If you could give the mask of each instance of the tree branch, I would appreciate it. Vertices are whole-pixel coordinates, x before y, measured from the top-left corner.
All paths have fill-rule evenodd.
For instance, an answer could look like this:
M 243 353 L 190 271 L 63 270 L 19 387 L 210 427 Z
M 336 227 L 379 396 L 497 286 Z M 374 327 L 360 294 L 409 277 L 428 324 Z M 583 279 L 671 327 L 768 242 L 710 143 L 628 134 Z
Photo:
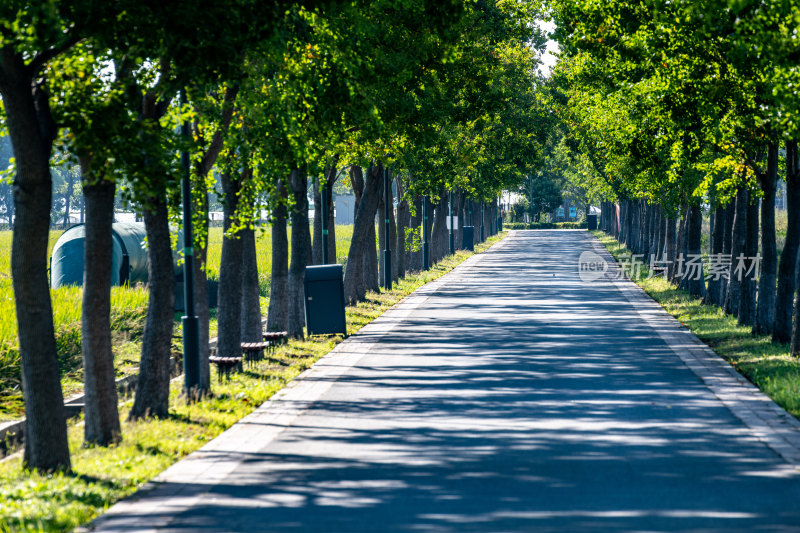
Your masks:
M 224 136 L 227 132 L 231 123 L 234 109 L 234 102 L 239 90 L 239 86 L 235 85 L 226 89 L 225 96 L 223 102 L 223 110 L 219 128 L 215 132 L 206 151 L 198 165 L 198 174 L 201 176 L 206 176 L 215 163 L 224 144 Z
M 33 79 L 45 65 L 48 62 L 60 54 L 79 43 L 82 39 L 77 35 L 72 34 L 66 36 L 65 40 L 59 44 L 36 54 L 27 67 L 27 74 Z

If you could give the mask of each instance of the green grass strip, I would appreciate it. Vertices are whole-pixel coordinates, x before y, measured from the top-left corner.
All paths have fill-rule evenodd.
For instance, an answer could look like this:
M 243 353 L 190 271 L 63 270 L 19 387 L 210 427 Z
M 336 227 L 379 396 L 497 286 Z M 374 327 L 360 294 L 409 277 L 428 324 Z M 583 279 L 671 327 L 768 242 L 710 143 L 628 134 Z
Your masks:
M 13 457 L 0 463 L 0 531 L 68 531 L 95 518 L 115 502 L 129 495 L 168 467 L 214 438 L 257 407 L 342 341 L 342 337 L 315 337 L 301 341 L 292 341 L 262 362 L 245 368 L 245 373 L 233 374 L 229 382 L 218 383 L 214 374 L 211 397 L 189 405 L 180 397 L 181 379 L 172 382 L 169 419 L 123 422 L 123 442 L 109 448 L 82 446 L 83 427 L 80 420 L 70 424 L 69 433 L 73 470 L 71 474 L 44 475 L 22 469 L 20 456 Z M 368 294 L 366 300 L 346 309 L 348 332 L 352 334 L 421 286 L 442 276 L 473 254 L 466 251 L 447 257 L 427 271 L 412 274 L 395 284 L 392 291 Z M 504 237 L 502 233 L 477 246 L 475 252 L 481 252 Z M 129 399 L 121 403 L 121 418 L 125 420 L 133 400 Z
M 649 278 L 647 265 L 643 265 L 641 278 L 634 281 L 668 312 L 677 319 L 701 340 L 768 396 L 784 409 L 796 417 L 800 417 L 800 360 L 789 356 L 789 345 L 772 343 L 770 335 L 752 335 L 750 327 L 739 325 L 736 318 L 723 312 L 718 306 L 705 304 L 689 295 L 686 291 L 680 290 L 660 276 Z M 617 260 L 630 255 L 629 251 L 612 237 L 599 231 L 593 233 Z

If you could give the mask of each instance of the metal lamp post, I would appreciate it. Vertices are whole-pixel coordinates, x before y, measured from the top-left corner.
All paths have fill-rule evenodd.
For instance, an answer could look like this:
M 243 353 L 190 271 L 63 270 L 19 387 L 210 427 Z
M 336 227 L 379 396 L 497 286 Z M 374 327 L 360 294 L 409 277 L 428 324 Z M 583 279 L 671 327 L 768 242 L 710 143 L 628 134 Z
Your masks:
M 200 389 L 199 369 L 199 320 L 195 313 L 194 289 L 193 254 L 193 230 L 191 204 L 190 164 L 188 151 L 181 152 L 181 161 L 183 169 L 182 192 L 183 211 L 184 265 L 184 300 L 185 314 L 182 318 L 183 338 L 183 360 L 186 396 L 191 398 L 194 391 Z M 181 133 L 184 139 L 189 139 L 189 124 L 186 120 L 181 127 Z M 187 104 L 185 89 L 181 91 L 180 101 L 182 106 Z

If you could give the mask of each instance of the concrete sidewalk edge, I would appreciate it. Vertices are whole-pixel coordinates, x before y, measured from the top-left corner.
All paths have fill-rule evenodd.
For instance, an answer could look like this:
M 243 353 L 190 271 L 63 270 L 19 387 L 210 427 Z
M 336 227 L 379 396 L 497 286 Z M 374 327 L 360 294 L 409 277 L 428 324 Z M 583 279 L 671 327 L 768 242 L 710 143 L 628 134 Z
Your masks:
M 716 353 L 669 313 L 634 282 L 614 275 L 607 280 L 614 284 L 642 317 L 682 361 L 749 430 L 753 436 L 765 444 L 784 459 L 796 470 L 800 471 L 800 422 L 739 373 L 724 359 Z M 591 234 L 587 234 L 595 251 L 618 270 L 617 262 L 601 242 Z

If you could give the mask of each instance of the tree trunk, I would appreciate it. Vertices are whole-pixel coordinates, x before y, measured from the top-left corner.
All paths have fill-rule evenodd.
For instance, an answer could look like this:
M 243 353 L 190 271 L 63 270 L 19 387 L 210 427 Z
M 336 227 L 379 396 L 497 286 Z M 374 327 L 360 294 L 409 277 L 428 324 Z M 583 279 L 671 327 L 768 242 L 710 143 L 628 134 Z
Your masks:
M 410 224 L 410 213 L 407 199 L 404 192 L 401 175 L 397 174 L 395 182 L 396 183 L 398 200 L 397 211 L 397 215 L 396 244 L 394 256 L 398 271 L 398 278 L 403 279 L 405 276 L 407 267 L 406 262 L 405 233 Z
M 147 417 L 166 418 L 169 413 L 169 388 L 171 347 L 175 298 L 174 283 L 174 272 L 166 198 L 150 198 L 143 209 L 148 247 L 149 301 L 143 336 L 139 372 L 134 403 L 129 415 L 131 420 Z
M 738 320 L 741 325 L 755 326 L 756 317 L 756 286 L 755 257 L 758 253 L 759 227 L 759 202 L 752 193 L 747 208 L 746 235 L 744 252 L 746 269 L 743 274 Z
M 651 234 L 651 241 L 650 254 L 656 257 L 660 255 L 659 247 L 661 240 L 661 220 L 660 216 L 661 212 L 659 205 L 652 205 L 651 208 L 652 215 Z
M 677 268 L 677 251 L 676 228 L 676 218 L 673 210 L 673 215 L 666 217 L 665 228 L 665 250 L 667 266 L 667 277 L 671 282 L 675 279 Z
M 625 205 L 625 243 L 627 248 L 631 251 L 634 244 L 633 234 L 634 220 L 634 204 L 632 200 L 626 200 Z
M 684 287 L 684 280 L 686 253 L 686 228 L 688 221 L 689 207 L 687 202 L 683 202 L 680 212 L 681 217 L 678 222 L 678 227 L 676 249 L 677 253 L 676 260 L 676 268 L 674 274 L 673 283 L 676 283 L 680 288 Z
M 632 218 L 631 200 L 623 200 L 622 205 L 622 242 L 629 250 L 631 246 L 631 232 Z
M 702 264 L 702 204 L 696 203 L 691 205 L 687 225 L 687 258 L 691 259 L 693 263 L 687 271 L 686 284 L 689 294 L 700 299 L 705 295 L 705 285 Z M 695 268 L 695 264 L 700 265 Z
M 792 332 L 793 298 L 796 286 L 798 255 L 800 248 L 800 162 L 798 158 L 798 147 L 796 142 L 786 142 L 786 159 L 787 165 L 786 188 L 787 226 L 786 237 L 780 260 L 772 340 L 776 342 L 787 343 L 792 339 Z
M 365 295 L 367 291 L 365 277 L 366 264 L 365 251 L 362 249 L 357 249 L 352 259 L 354 263 L 351 267 L 346 266 L 346 272 L 350 271 L 352 289 L 355 294 Z M 351 166 L 350 171 L 350 176 L 355 198 L 354 207 L 354 231 L 355 229 L 355 221 L 358 215 L 365 185 L 364 180 L 363 169 L 358 166 Z M 349 250 L 347 263 L 350 263 Z M 347 279 L 344 280 L 345 287 L 348 283 Z M 364 231 L 368 231 L 365 224 Z M 352 238 L 351 240 L 351 249 L 352 247 Z
M 417 197 L 412 197 L 410 204 L 415 208 L 412 214 L 409 206 L 409 229 L 407 233 L 404 237 L 405 243 L 405 257 L 407 268 L 411 271 L 419 271 L 421 267 L 421 253 L 417 248 L 421 243 L 421 208 Z
M 761 202 L 761 253 L 762 259 L 758 287 L 756 322 L 753 333 L 762 334 L 771 334 L 774 317 L 776 294 L 777 272 L 777 257 L 775 219 L 775 199 L 778 169 L 778 143 L 771 143 L 768 148 L 767 167 L 766 173 L 760 176 L 760 183 L 763 194 Z
M 328 230 L 327 246 L 328 250 L 328 259 L 331 264 L 337 264 L 336 226 L 333 188 L 339 176 L 337 167 L 338 163 L 338 155 L 335 159 L 335 164 L 329 167 L 326 171 L 326 180 L 328 185 L 326 198 L 327 200 Z
M 727 211 L 723 206 L 719 205 L 715 209 L 713 230 L 711 238 L 711 249 L 710 251 L 711 261 L 714 261 L 714 257 L 720 258 L 723 252 L 724 232 L 726 224 L 725 216 Z M 721 293 L 720 288 L 722 276 L 715 273 L 710 278 L 708 282 L 708 288 L 703 303 L 721 306 L 723 302 L 719 301 Z
M 251 226 L 241 231 L 242 251 L 242 270 L 241 323 L 241 342 L 262 342 L 262 333 L 260 299 L 259 280 L 257 261 L 255 231 Z
M 739 260 L 739 256 L 745 254 L 745 246 L 747 227 L 747 206 L 749 199 L 749 192 L 743 185 L 737 192 L 735 203 L 731 242 L 731 263 L 729 269 L 730 276 L 728 284 L 725 302 L 725 312 L 726 312 L 738 317 L 740 304 L 742 288 L 742 276 L 736 275 L 736 268 Z
M 217 355 L 224 357 L 240 357 L 241 353 L 242 332 L 241 328 L 242 296 L 242 285 L 243 245 L 241 234 L 232 234 L 238 207 L 240 191 L 249 171 L 245 170 L 240 176 L 234 177 L 227 171 L 221 173 L 223 213 L 223 237 L 219 273 L 217 319 L 218 323 Z
M 238 85 L 226 89 L 219 124 L 200 159 L 196 161 L 191 179 L 193 210 L 192 214 L 194 230 L 194 248 L 193 261 L 195 313 L 198 318 L 199 364 L 199 391 L 202 395 L 210 390 L 210 334 L 209 330 L 210 314 L 210 305 L 207 272 L 207 258 L 209 219 L 208 177 L 224 145 L 224 137 L 228 130 L 233 116 L 234 102 L 238 92 Z M 201 141 L 204 137 L 202 130 L 196 122 L 194 126 L 194 136 Z
M 52 189 L 49 160 L 57 130 L 50 113 L 46 94 L 38 83 L 33 83 L 32 76 L 21 55 L 12 53 L 10 45 L 6 44 L 0 59 L 0 87 L 6 119 L 5 125 L 11 138 L 16 167 L 14 186 L 15 216 L 13 231 L 11 267 L 16 309 L 26 421 L 23 465 L 40 471 L 71 470 L 51 302 L 47 271 L 47 256 Z
M 82 158 L 81 165 L 85 183 L 83 189 L 88 206 L 88 218 L 85 228 L 84 253 L 84 271 L 82 305 L 82 351 L 84 371 L 84 439 L 85 443 L 105 446 L 120 441 L 121 435 L 110 325 L 112 256 L 113 244 L 112 226 L 115 189 L 115 182 L 98 180 L 89 174 L 88 162 Z
M 286 201 L 287 197 L 287 190 L 284 180 L 279 180 L 276 189 L 278 197 L 277 201 L 273 203 L 272 214 L 272 233 L 271 237 L 272 247 L 272 266 L 270 292 L 267 326 L 267 331 L 288 331 L 289 300 L 288 289 L 289 285 L 288 262 L 287 215 Z
M 658 228 L 658 240 L 656 252 L 656 259 L 659 261 L 663 261 L 665 256 L 666 234 L 666 218 L 663 209 L 659 206 L 657 209 L 656 219 Z
M 431 233 L 431 242 L 430 249 L 431 263 L 438 262 L 448 254 L 449 248 L 449 239 L 447 227 L 448 198 L 447 191 L 443 190 L 440 193 L 440 199 L 435 208 Z
M 733 228 L 735 213 L 735 200 L 729 202 L 725 209 L 725 223 L 723 236 L 722 249 L 723 258 L 730 258 L 732 252 Z M 728 270 L 728 276 L 724 276 L 720 279 L 719 292 L 717 299 L 719 307 L 724 310 L 726 303 L 726 299 L 730 274 Z
M 489 214 L 490 212 L 486 205 L 486 201 L 480 201 L 480 209 L 481 227 L 483 228 L 483 232 L 478 231 L 483 235 L 482 243 L 488 238 L 490 225 L 489 224 Z
M 367 291 L 371 289 L 367 284 L 368 278 L 373 276 L 373 272 L 364 272 L 370 268 L 370 256 L 373 262 L 377 262 L 375 247 L 375 218 L 381 186 L 382 165 L 369 167 L 358 205 L 346 268 L 344 283 L 344 292 L 345 300 L 348 304 L 352 304 L 359 300 L 363 299 Z M 362 270 L 360 277 L 358 269 Z
M 311 239 L 308 222 L 307 177 L 305 171 L 298 169 L 291 170 L 289 181 L 289 187 L 294 199 L 294 208 L 291 214 L 292 227 L 291 238 L 291 261 L 289 269 L 289 294 L 288 333 L 292 338 L 304 338 L 305 317 L 304 312 L 304 287 L 305 271 L 311 259 Z
M 458 250 L 462 249 L 463 237 L 463 228 L 466 224 L 465 213 L 464 209 L 465 203 L 463 193 L 457 192 L 454 196 L 455 209 L 454 212 L 458 220 L 458 228 L 455 234 L 455 249 Z
M 385 204 L 384 199 L 384 193 L 383 178 L 381 175 L 381 191 L 379 195 L 378 204 L 376 211 L 377 215 L 377 229 L 378 233 L 377 237 L 378 243 L 378 275 L 380 282 L 380 286 L 383 287 L 385 278 L 384 251 L 388 245 L 385 238 L 386 222 L 384 215 Z
M 368 233 L 367 245 L 368 247 L 367 252 L 364 256 L 364 285 L 367 291 L 379 292 L 380 288 L 380 281 L 378 270 L 378 256 L 376 248 L 377 242 L 376 230 L 377 206 L 373 215 L 372 222 L 367 229 Z M 380 196 L 380 183 L 376 195 Z

